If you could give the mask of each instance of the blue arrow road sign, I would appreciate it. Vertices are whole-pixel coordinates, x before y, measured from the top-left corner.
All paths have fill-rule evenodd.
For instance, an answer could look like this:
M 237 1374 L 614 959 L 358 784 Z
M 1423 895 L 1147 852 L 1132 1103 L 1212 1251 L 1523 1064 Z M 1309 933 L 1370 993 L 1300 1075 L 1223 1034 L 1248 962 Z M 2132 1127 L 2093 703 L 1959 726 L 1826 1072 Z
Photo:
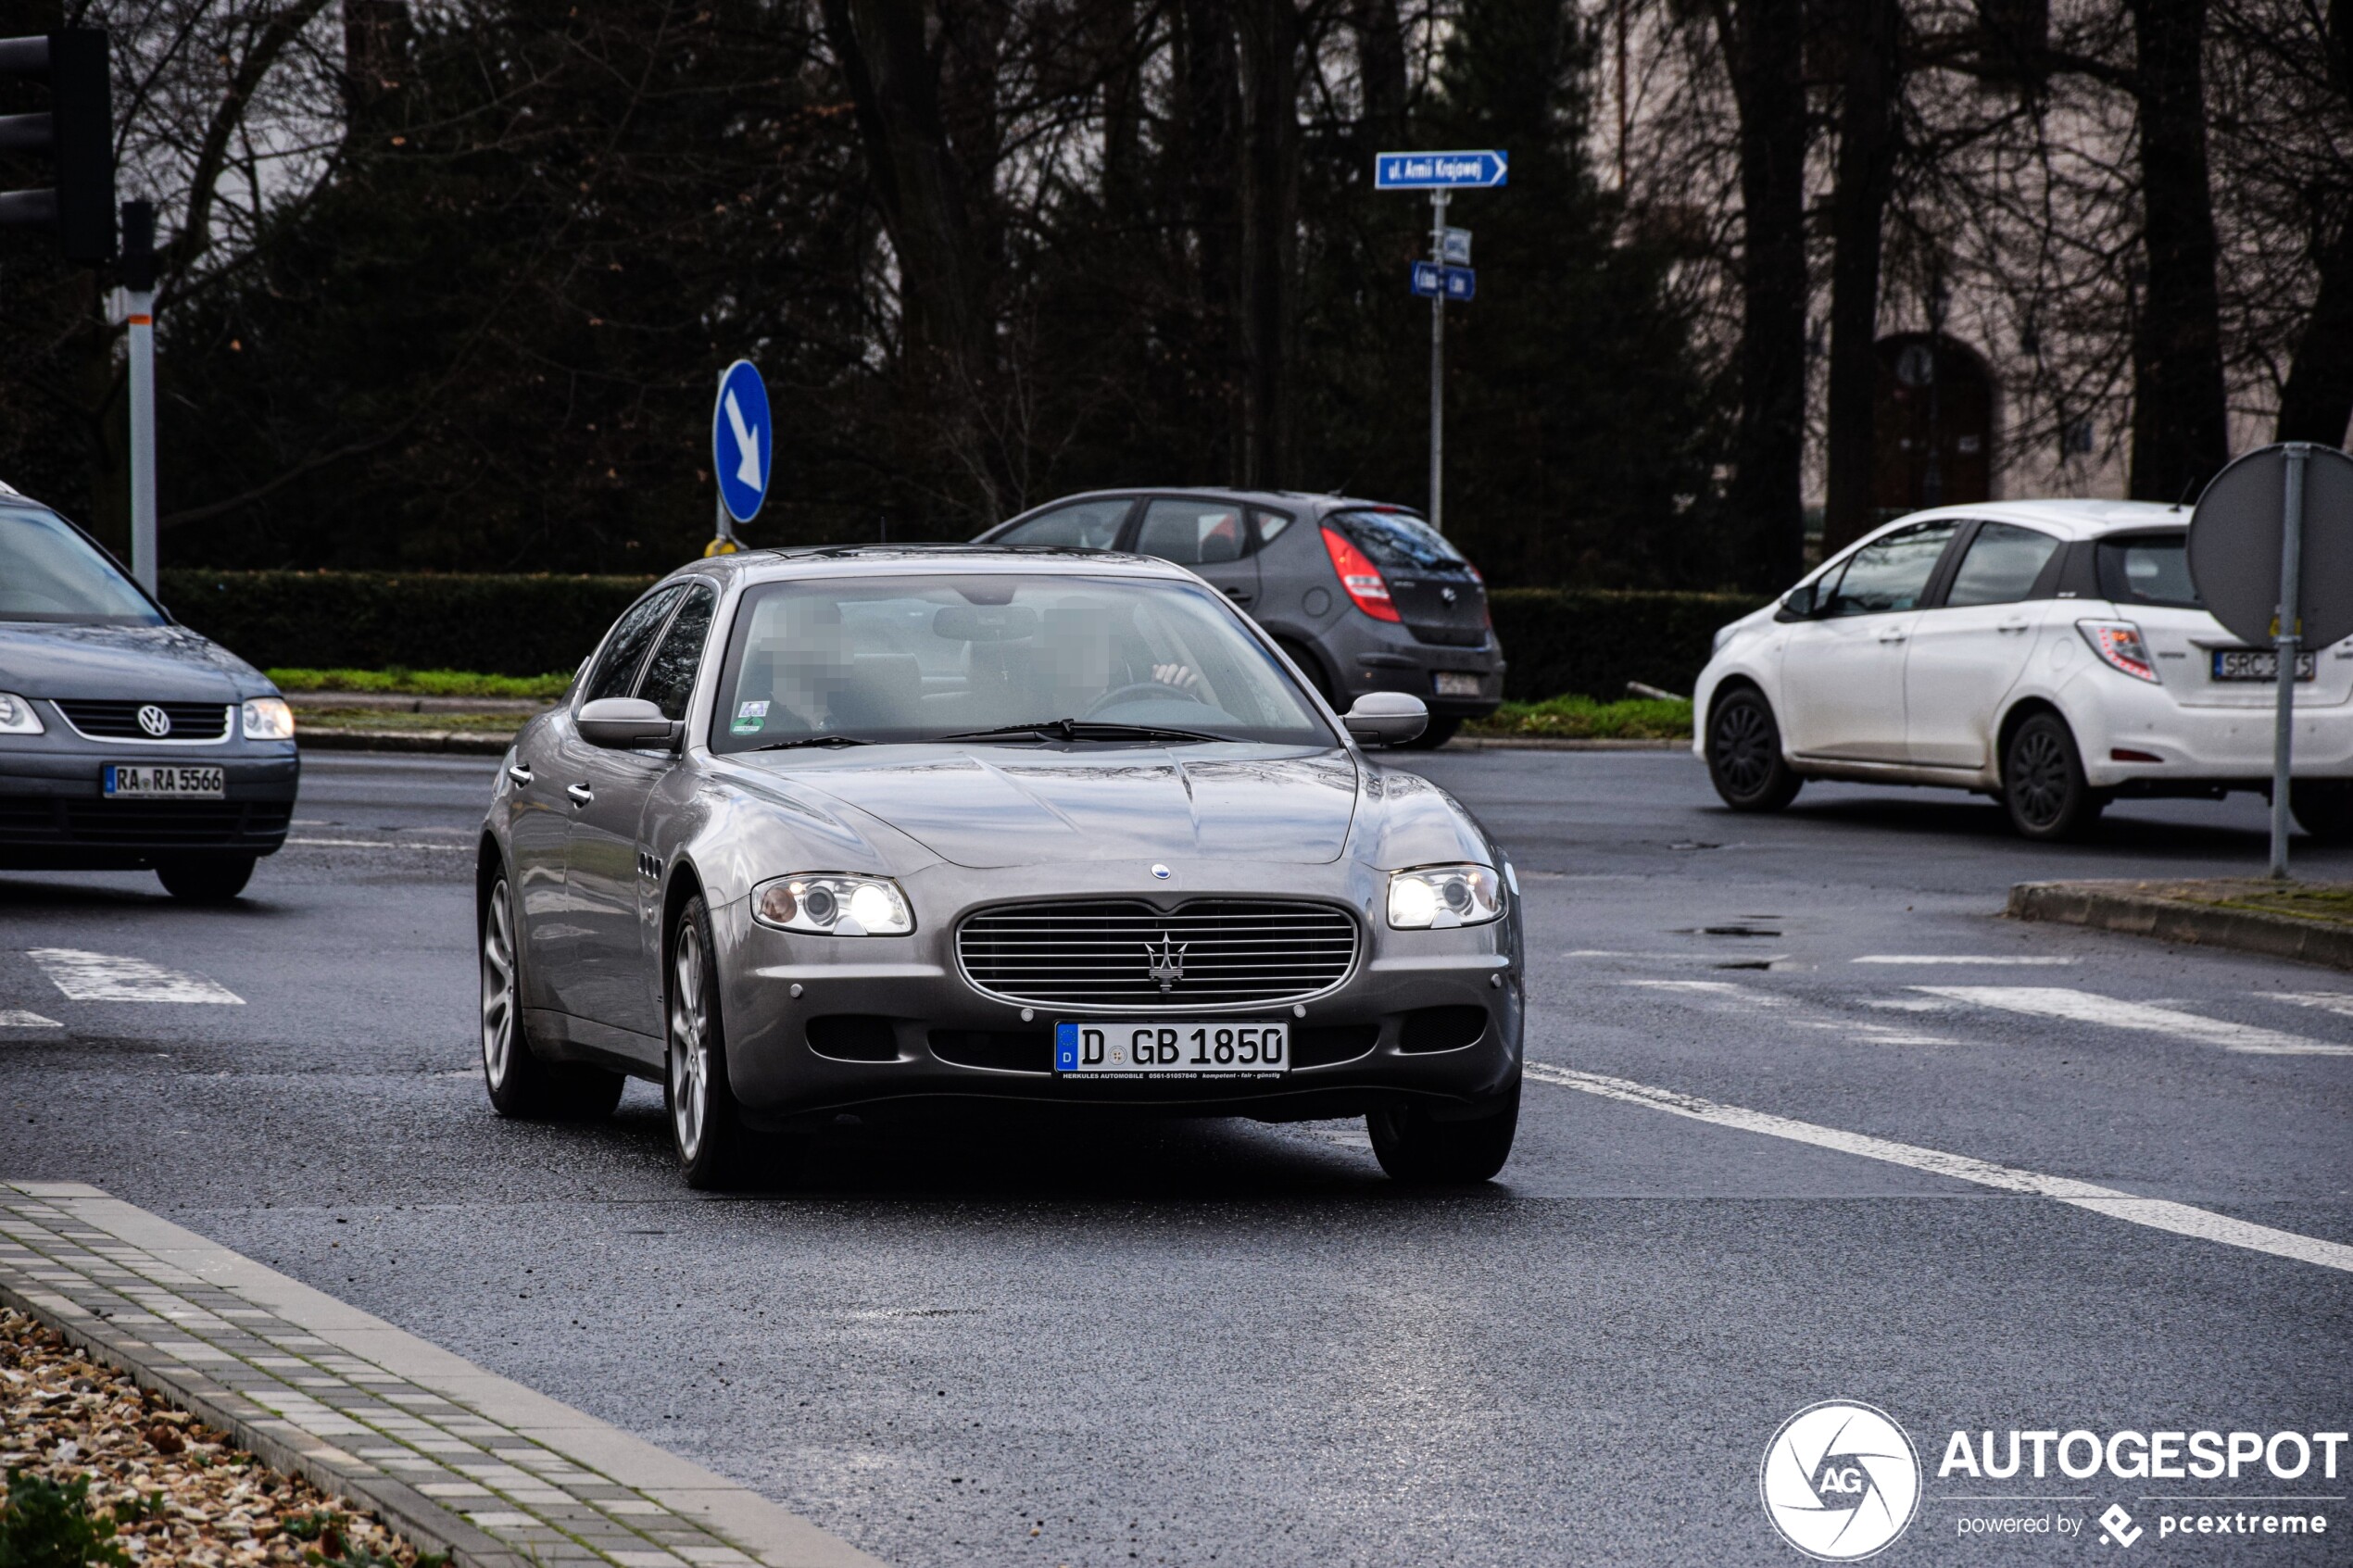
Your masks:
M 1426 260 L 1417 260 L 1412 263 L 1411 281 L 1412 293 L 1417 296 L 1435 297 L 1442 292 L 1442 270 L 1439 264 Z
M 1476 270 L 1470 268 L 1449 266 L 1444 269 L 1444 287 L 1446 298 L 1453 301 L 1466 302 L 1476 298 Z
M 761 508 L 772 475 L 773 425 L 765 387 L 756 368 L 749 361 L 739 360 L 731 365 L 722 380 L 712 420 L 712 455 L 722 499 L 730 516 L 737 521 L 749 521 Z
M 1378 190 L 1478 188 L 1500 187 L 1507 183 L 1508 155 L 1500 149 L 1444 152 L 1384 152 L 1376 155 L 1376 183 Z

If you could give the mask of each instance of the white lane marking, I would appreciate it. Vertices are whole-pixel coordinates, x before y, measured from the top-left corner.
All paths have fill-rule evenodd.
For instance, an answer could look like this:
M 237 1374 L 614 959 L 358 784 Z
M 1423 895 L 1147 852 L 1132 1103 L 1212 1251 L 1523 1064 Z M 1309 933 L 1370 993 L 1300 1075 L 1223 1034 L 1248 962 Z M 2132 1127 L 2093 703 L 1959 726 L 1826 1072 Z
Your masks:
M 2070 956 L 1919 955 L 1871 954 L 1854 958 L 1849 961 L 1858 964 L 1920 966 L 2062 966 L 2077 964 L 2080 959 Z
M 2353 994 L 2322 992 L 2308 993 L 2271 993 L 2259 992 L 2253 995 L 2329 1012 L 2341 1016 L 2353 1017 Z
M 1529 1061 L 1524 1071 L 1538 1081 L 1746 1132 L 1768 1135 L 1898 1165 L 1999 1190 L 2045 1198 L 2144 1226 L 2353 1273 L 2353 1247 L 2280 1230 L 2169 1200 L 2144 1198 L 2124 1191 L 1807 1123 L 1621 1079 Z
M 2327 1043 L 2257 1026 L 2226 1022 L 2149 1003 L 2138 1003 L 2078 990 L 2055 987 L 1915 986 L 1915 990 L 1961 1002 L 2061 1020 L 2164 1034 L 2246 1054 L 2353 1056 L 2353 1046 Z
M 354 847 L 427 849 L 434 850 L 460 850 L 471 847 L 471 845 L 427 842 L 289 836 L 283 843 L 293 846 Z
M 1693 980 L 1636 979 L 1619 983 L 1629 986 L 1710 997 L 1737 1002 L 1762 1010 L 1778 1010 L 1789 1005 L 1783 997 L 1730 982 Z
M 79 1001 L 126 1001 L 244 1005 L 244 999 L 216 982 L 196 974 L 166 969 L 141 960 L 72 949 L 44 948 L 29 950 L 29 955 L 69 999 Z
M 1692 980 L 1630 980 L 1618 983 L 1630 986 L 1673 993 L 1729 1003 L 1735 1007 L 1787 1013 L 1801 1010 L 1788 998 L 1730 982 Z M 1835 1018 L 1789 1018 L 1790 1026 L 1842 1035 L 1861 1043 L 1895 1046 L 1949 1046 L 1960 1043 L 1950 1038 L 1898 1026 Z
M 1863 1005 L 1879 1010 L 1914 1013 L 1948 1012 L 1957 1010 L 1958 1004 L 1939 998 L 1919 997 L 1903 998 L 1865 998 Z
M 62 1028 L 62 1023 L 31 1011 L 18 1010 L 0 1010 L 0 1028 Z

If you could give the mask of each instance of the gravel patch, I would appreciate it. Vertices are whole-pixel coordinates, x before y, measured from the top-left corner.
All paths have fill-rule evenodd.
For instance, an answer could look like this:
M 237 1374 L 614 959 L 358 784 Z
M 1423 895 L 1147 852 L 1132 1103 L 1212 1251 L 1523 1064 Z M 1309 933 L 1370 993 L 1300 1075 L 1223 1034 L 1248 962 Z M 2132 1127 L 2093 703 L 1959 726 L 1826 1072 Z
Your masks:
M 137 1565 L 186 1564 L 208 1568 L 345 1563 L 351 1568 L 438 1568 L 444 1559 L 424 1555 L 373 1520 L 300 1478 L 280 1475 L 184 1412 L 139 1389 L 130 1378 L 78 1353 L 57 1334 L 12 1309 L 0 1309 L 0 1477 L 24 1470 L 62 1485 L 88 1476 L 91 1512 L 114 1518 L 116 1545 Z

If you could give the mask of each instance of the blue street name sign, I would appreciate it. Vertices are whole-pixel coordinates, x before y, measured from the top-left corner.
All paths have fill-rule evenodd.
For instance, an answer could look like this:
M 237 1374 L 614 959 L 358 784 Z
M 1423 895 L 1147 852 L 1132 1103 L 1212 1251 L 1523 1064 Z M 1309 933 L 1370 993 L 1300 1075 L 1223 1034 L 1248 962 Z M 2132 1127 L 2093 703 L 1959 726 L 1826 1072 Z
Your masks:
M 1442 270 L 1439 264 L 1426 260 L 1417 260 L 1412 263 L 1411 288 L 1414 295 L 1424 297 L 1435 297 L 1443 291 Z
M 1476 298 L 1476 270 L 1470 268 L 1449 266 L 1444 269 L 1444 289 L 1446 297 L 1451 301 L 1466 302 Z
M 1501 149 L 1443 152 L 1388 152 L 1376 155 L 1376 185 L 1378 190 L 1478 188 L 1502 187 L 1507 183 L 1508 156 Z
M 758 370 L 749 361 L 738 360 L 725 371 L 714 407 L 712 424 L 712 456 L 722 500 L 729 515 L 736 521 L 749 521 L 759 512 L 772 476 L 774 432 L 767 395 Z

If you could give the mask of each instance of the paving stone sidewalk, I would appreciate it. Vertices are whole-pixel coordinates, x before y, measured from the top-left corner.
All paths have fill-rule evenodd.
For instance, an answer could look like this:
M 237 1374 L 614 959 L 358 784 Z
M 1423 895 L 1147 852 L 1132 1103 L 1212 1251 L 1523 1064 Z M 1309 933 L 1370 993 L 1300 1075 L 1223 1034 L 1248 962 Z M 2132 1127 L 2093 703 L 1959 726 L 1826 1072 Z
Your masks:
M 613 1564 L 621 1568 L 882 1568 L 878 1562 L 770 1501 L 641 1439 L 538 1394 L 100 1190 L 80 1184 L 0 1182 L 0 1297 L 231 1436 L 264 1461 L 371 1510 L 419 1546 L 484 1568 Z

